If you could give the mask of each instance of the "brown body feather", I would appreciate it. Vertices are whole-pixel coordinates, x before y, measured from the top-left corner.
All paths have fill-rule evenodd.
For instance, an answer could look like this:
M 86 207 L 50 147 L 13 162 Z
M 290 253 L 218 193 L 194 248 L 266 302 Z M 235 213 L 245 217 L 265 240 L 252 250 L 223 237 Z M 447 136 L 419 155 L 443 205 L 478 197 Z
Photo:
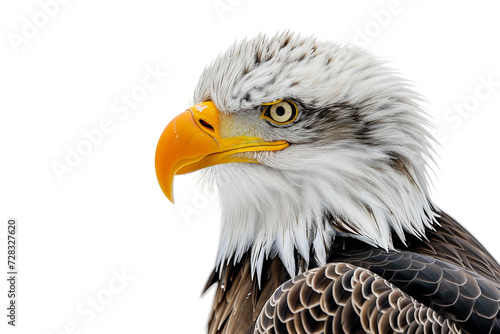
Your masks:
M 252 281 L 249 256 L 248 252 L 236 265 L 229 264 L 224 268 L 219 280 L 219 274 L 215 269 L 207 283 L 205 291 L 212 285 L 216 285 L 216 289 L 213 306 L 208 325 L 208 334 L 220 334 L 229 333 L 233 334 L 248 333 L 254 333 L 255 323 L 264 306 L 278 288 L 290 278 L 282 263 L 278 257 L 266 261 L 263 268 L 261 287 L 259 288 L 256 278 Z M 421 240 L 412 236 L 408 236 L 406 247 L 394 237 L 395 249 L 433 258 L 452 265 L 483 278 L 496 286 L 500 286 L 500 265 L 472 235 L 456 221 L 442 212 L 434 231 L 428 230 L 426 236 L 428 240 Z M 364 263 L 361 257 L 354 258 L 361 253 L 352 252 L 353 248 L 360 246 L 364 252 L 372 248 L 352 238 L 337 238 L 330 250 L 329 262 L 349 264 L 348 268 L 342 265 L 343 271 L 350 270 L 355 271 L 359 268 L 366 273 L 357 272 L 365 278 L 373 274 L 363 267 Z M 395 288 L 389 287 L 391 291 L 398 290 L 397 295 L 401 297 L 401 302 L 412 303 L 412 307 L 419 312 L 427 312 L 433 322 L 424 323 L 424 326 L 440 327 L 440 323 L 436 322 L 432 315 L 435 310 L 428 308 L 430 302 L 423 306 L 418 303 L 426 304 L 426 300 L 417 295 L 409 296 Z M 457 328 L 453 321 L 438 315 L 441 323 L 445 322 L 449 331 L 454 332 Z M 374 281 L 385 280 L 376 275 Z M 309 270 L 318 266 L 310 263 Z M 378 255 L 384 252 L 378 249 Z M 387 277 L 387 282 L 391 283 L 391 279 Z M 383 267 L 384 263 L 376 263 Z

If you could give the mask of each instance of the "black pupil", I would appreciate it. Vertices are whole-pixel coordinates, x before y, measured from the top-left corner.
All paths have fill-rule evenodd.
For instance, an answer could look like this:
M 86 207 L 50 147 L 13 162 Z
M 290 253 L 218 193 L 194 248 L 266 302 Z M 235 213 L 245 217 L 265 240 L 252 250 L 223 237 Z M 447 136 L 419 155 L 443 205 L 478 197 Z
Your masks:
M 281 117 L 282 116 L 285 114 L 285 110 L 284 107 L 280 106 L 276 108 L 276 114 Z

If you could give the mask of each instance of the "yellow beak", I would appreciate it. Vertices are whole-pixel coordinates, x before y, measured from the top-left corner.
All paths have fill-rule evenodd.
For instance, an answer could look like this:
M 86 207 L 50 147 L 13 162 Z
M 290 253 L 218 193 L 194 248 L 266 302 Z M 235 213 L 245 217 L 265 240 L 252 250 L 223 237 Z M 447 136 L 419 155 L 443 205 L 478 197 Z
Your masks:
M 174 175 L 189 173 L 200 169 L 219 164 L 236 162 L 259 163 L 255 158 L 241 153 L 245 152 L 268 151 L 275 151 L 282 150 L 290 145 L 285 141 L 266 142 L 261 137 L 243 136 L 228 138 L 221 138 L 219 133 L 220 127 L 220 113 L 211 100 L 193 106 L 173 119 L 164 130 L 159 140 L 156 151 L 155 164 L 157 178 L 163 192 L 170 201 L 174 204 L 173 191 L 173 183 Z

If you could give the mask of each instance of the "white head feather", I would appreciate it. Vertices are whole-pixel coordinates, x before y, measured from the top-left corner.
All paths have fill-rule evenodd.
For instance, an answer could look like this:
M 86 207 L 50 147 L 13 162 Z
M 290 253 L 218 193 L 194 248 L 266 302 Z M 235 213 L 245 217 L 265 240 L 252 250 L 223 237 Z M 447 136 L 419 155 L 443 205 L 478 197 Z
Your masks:
M 262 35 L 233 45 L 203 72 L 194 95 L 195 102 L 212 100 L 225 118 L 222 132 L 227 136 L 244 133 L 256 134 L 267 140 L 286 140 L 292 144 L 282 151 L 254 153 L 261 164 L 225 164 L 208 168 L 203 176 L 217 185 L 222 211 L 222 224 L 217 263 L 221 273 L 225 262 L 238 262 L 247 251 L 251 251 L 252 271 L 259 279 L 264 259 L 278 255 L 292 277 L 307 268 L 312 253 L 317 264 L 324 264 L 334 236 L 347 234 L 386 249 L 392 249 L 392 232 L 405 242 L 405 233 L 423 237 L 427 228 L 431 228 L 435 214 L 429 201 L 427 165 L 431 152 L 425 114 L 418 103 L 420 97 L 409 88 L 407 83 L 375 57 L 361 49 L 283 33 L 270 38 Z M 285 127 L 273 127 L 260 118 L 262 104 L 284 98 L 297 101 L 300 113 L 296 123 Z M 305 260 L 305 267 L 297 267 L 297 253 Z

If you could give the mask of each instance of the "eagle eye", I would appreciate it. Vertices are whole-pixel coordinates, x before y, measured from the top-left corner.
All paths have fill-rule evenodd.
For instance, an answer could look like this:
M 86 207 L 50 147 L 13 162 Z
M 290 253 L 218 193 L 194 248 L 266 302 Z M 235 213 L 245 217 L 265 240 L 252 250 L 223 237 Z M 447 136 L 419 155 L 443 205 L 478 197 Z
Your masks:
M 289 100 L 279 100 L 275 102 L 263 104 L 265 107 L 262 113 L 261 117 L 269 120 L 276 124 L 282 125 L 292 123 L 297 117 L 298 113 L 298 109 L 295 103 Z

